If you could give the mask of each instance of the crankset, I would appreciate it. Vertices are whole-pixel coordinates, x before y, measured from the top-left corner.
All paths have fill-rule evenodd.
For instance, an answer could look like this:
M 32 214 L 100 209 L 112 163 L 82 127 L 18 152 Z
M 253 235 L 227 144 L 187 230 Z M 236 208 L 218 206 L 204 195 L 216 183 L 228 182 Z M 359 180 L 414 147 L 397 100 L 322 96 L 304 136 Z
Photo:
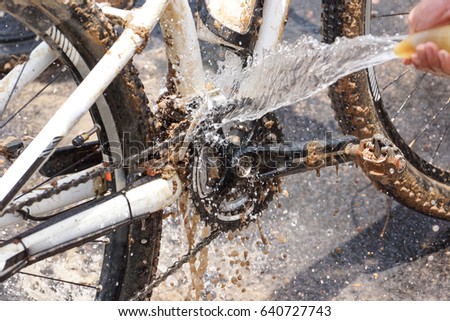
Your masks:
M 233 165 L 233 155 L 246 146 L 253 144 L 274 144 L 281 143 L 283 136 L 279 125 L 274 114 L 268 114 L 261 119 L 237 124 L 226 130 L 222 128 L 215 132 L 206 132 L 207 128 L 197 135 L 198 139 L 194 143 L 194 157 L 191 170 L 192 176 L 192 197 L 196 210 L 205 222 L 222 230 L 234 230 L 246 225 L 257 217 L 266 207 L 278 190 L 279 179 L 273 178 L 261 180 L 257 174 L 258 168 L 254 167 L 245 168 L 245 172 L 240 172 L 238 166 Z
M 288 143 L 282 141 L 282 135 L 279 124 L 273 114 L 267 114 L 260 120 L 233 125 L 226 134 L 222 128 L 215 132 L 201 135 L 194 148 L 194 159 L 192 163 L 192 197 L 197 211 L 206 223 L 225 231 L 241 228 L 259 216 L 277 192 L 281 177 L 315 170 L 319 173 L 320 168 L 353 161 L 370 177 L 379 177 L 378 181 L 386 184 L 400 178 L 405 168 L 404 158 L 400 151 L 383 136 L 379 134 L 360 142 L 355 136 L 345 136 L 335 139 L 328 137 L 324 140 Z

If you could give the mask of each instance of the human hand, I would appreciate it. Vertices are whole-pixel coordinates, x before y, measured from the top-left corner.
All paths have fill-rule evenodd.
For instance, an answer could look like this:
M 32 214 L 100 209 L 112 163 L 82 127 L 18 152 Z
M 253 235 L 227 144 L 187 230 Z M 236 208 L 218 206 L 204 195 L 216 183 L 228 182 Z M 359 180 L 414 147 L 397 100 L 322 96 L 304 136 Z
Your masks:
M 440 26 L 450 24 L 450 0 L 422 0 L 414 7 L 409 16 L 409 21 L 410 33 L 414 33 L 426 30 Z M 416 47 L 416 52 L 412 55 L 411 59 L 406 59 L 404 64 L 412 64 L 418 69 L 442 75 L 450 75 L 450 54 L 445 50 L 440 49 L 435 43 L 427 42 Z
M 439 48 L 435 43 L 431 42 L 427 42 L 423 44 L 419 44 L 416 48 L 416 53 L 412 54 L 411 59 L 407 59 L 403 62 L 408 65 L 414 65 L 418 69 L 440 75 L 450 75 L 450 54 L 445 50 Z

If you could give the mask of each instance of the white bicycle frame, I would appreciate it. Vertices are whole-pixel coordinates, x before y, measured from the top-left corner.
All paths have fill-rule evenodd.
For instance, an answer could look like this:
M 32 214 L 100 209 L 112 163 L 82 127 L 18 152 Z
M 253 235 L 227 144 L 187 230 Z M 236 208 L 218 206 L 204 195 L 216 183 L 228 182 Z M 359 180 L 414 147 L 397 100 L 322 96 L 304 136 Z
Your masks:
M 121 70 L 145 43 L 147 36 L 159 21 L 167 45 L 167 56 L 173 65 L 177 65 L 178 77 L 183 80 L 177 89 L 182 97 L 192 97 L 206 93 L 205 79 L 195 23 L 187 0 L 153 0 L 144 2 L 142 7 L 131 10 L 122 10 L 103 5 L 99 6 L 105 14 L 124 18 L 127 23 L 120 37 L 91 71 L 85 71 L 86 75 L 83 81 L 53 116 L 25 150 L 12 165 L 0 180 L 0 212 L 8 207 L 22 188 L 27 178 L 37 171 L 53 153 L 63 138 L 98 99 L 102 99 L 101 95 Z M 85 205 L 68 211 L 55 223 L 48 224 L 44 223 L 31 231 L 19 240 L 5 244 L 0 247 L 0 277 L 49 255 L 57 249 L 78 245 L 80 239 L 86 240 L 104 235 L 120 225 L 127 224 L 171 205 L 181 193 L 181 182 L 175 174 L 170 180 L 158 179 L 109 197 L 105 196 L 103 200 L 94 206 Z M 26 64 L 16 66 L 0 83 L 0 87 L 5 89 L 0 95 L 0 116 L 10 97 L 19 93 L 21 89 L 36 78 L 57 57 L 47 45 L 43 44 L 37 47 Z M 279 42 L 287 16 L 290 0 L 264 0 L 263 22 L 254 53 L 259 54 L 274 48 Z M 95 198 L 103 184 L 98 181 L 90 181 L 74 188 L 31 206 L 27 210 L 29 214 L 38 217 L 68 205 Z M 0 228 L 23 220 L 23 213 L 8 213 L 0 217 Z M 60 45 L 74 64 L 79 65 L 79 57 L 62 38 Z M 239 7 L 245 0 L 228 1 L 232 13 L 234 5 Z M 58 184 L 75 179 L 80 173 L 60 179 Z M 39 190 L 20 198 L 20 202 L 39 193 Z M 58 33 L 57 29 L 48 30 L 49 35 Z M 207 40 L 215 39 L 212 34 L 207 34 Z M 16 80 L 20 73 L 27 76 Z M 216 40 L 219 44 L 221 40 L 216 36 Z M 218 18 L 227 19 L 225 12 L 223 17 Z

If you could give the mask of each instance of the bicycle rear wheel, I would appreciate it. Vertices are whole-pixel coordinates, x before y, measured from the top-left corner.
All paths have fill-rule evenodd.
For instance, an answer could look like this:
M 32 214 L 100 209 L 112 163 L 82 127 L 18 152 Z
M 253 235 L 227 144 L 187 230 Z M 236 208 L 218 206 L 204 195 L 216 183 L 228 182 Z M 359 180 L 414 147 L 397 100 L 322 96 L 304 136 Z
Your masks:
M 418 72 L 404 67 L 397 61 L 387 65 L 368 69 L 343 78 L 330 87 L 329 94 L 337 120 L 345 133 L 366 139 L 376 133 L 381 133 L 387 137 L 402 150 L 408 162 L 406 172 L 401 179 L 389 185 L 384 185 L 377 181 L 373 181 L 377 187 L 403 204 L 415 210 L 441 219 L 450 220 L 450 160 L 448 155 L 450 128 L 448 104 L 448 85 L 444 79 Z M 352 37 L 371 33 L 377 35 L 392 35 L 396 32 L 403 34 L 407 32 L 406 16 L 415 3 L 411 1 L 402 1 L 400 6 L 396 3 L 377 2 L 372 8 L 372 0 L 322 0 L 323 37 L 325 42 L 330 43 L 337 37 Z M 421 124 L 419 127 L 411 124 Z
M 115 39 L 115 33 L 112 27 L 107 21 L 95 8 L 87 6 L 84 1 L 72 1 L 65 5 L 60 2 L 21 1 L 0 2 L 0 10 L 7 12 L 19 20 L 49 45 L 53 49 L 58 51 L 60 63 L 54 64 L 47 73 L 55 74 L 58 67 L 65 65 L 69 70 L 75 84 L 80 82 L 95 65 Z M 162 215 L 153 215 L 144 222 L 119 229 L 109 237 L 109 244 L 105 246 L 101 274 L 96 298 L 102 300 L 126 300 L 148 283 L 155 273 L 158 260 L 162 223 Z M 134 148 L 128 148 L 131 142 L 143 145 L 151 138 L 147 101 L 142 85 L 133 66 L 129 63 L 90 110 L 92 122 L 101 125 L 101 130 L 97 134 L 104 151 L 103 159 L 109 160 L 128 157 Z M 128 171 L 124 169 L 121 173 L 116 173 L 110 187 L 113 191 L 121 189 L 127 184 Z M 14 128 L 6 126 L 0 132 L 2 136 L 10 135 Z M 40 105 L 41 110 L 49 107 Z M 37 109 L 36 114 L 42 112 Z M 46 299 L 53 299 L 50 295 Z M 46 78 L 42 76 L 39 81 Z

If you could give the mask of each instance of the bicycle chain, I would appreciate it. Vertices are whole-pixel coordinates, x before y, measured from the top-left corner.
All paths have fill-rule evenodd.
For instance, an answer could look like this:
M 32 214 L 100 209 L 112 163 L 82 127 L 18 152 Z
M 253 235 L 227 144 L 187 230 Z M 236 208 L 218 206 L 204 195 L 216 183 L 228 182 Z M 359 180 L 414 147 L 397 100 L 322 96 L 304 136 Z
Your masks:
M 163 273 L 156 278 L 150 283 L 145 286 L 143 290 L 139 291 L 130 299 L 131 301 L 142 300 L 146 298 L 150 297 L 152 290 L 163 282 L 171 275 L 181 268 L 187 262 L 196 255 L 205 247 L 209 245 L 215 239 L 223 233 L 220 229 L 215 229 L 211 231 L 210 235 L 203 239 L 198 243 L 190 250 L 179 260 L 174 262 L 172 266 L 170 267 Z
M 34 196 L 27 198 L 25 201 L 14 203 L 4 210 L 0 215 L 0 217 L 8 213 L 22 213 L 26 218 L 27 212 L 25 209 L 33 204 L 52 197 L 59 194 L 64 191 L 67 191 L 82 184 L 99 177 L 104 177 L 107 172 L 112 172 L 117 169 L 123 168 L 123 165 L 119 164 L 110 164 L 104 163 L 103 167 L 91 171 L 77 178 L 63 184 L 54 186 Z M 131 156 L 124 160 L 121 164 L 134 165 L 138 164 L 140 159 L 143 159 L 151 155 L 159 154 L 159 157 L 163 158 L 165 154 L 169 152 L 168 148 L 173 145 L 179 143 L 184 137 L 181 132 L 180 134 L 171 139 L 161 143 L 159 145 L 148 148 L 137 154 Z M 26 191 L 23 195 L 27 195 Z
M 11 205 L 3 211 L 0 216 L 3 216 L 4 214 L 17 212 L 20 213 L 28 213 L 23 208 L 28 207 L 35 203 L 39 202 L 45 199 L 48 199 L 62 192 L 78 186 L 89 181 L 106 174 L 106 172 L 113 170 L 115 167 L 110 165 L 94 170 L 83 175 L 78 178 L 46 190 L 40 193 L 35 196 L 29 198 L 24 201 L 15 203 Z M 26 191 L 24 195 L 26 195 Z

